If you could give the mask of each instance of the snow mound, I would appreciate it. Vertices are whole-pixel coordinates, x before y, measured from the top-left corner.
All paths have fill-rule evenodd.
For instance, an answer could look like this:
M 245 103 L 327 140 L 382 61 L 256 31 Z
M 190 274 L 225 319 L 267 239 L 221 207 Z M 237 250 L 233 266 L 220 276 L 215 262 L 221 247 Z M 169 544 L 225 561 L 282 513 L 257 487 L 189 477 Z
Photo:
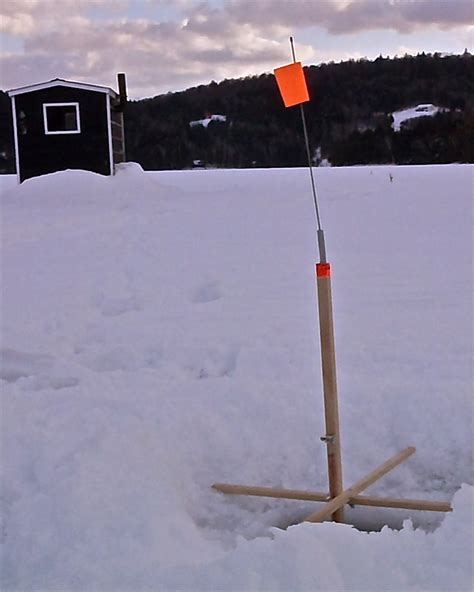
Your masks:
M 472 518 L 474 510 L 474 487 L 464 485 L 454 498 L 454 513 L 447 516 L 441 528 L 430 534 L 415 529 L 408 519 L 400 532 L 385 527 L 381 532 L 366 534 L 346 525 L 326 523 L 317 525 L 306 523 L 291 527 L 286 531 L 274 529 L 271 538 L 248 541 L 240 539 L 235 550 L 216 562 L 204 566 L 166 570 L 159 574 L 158 583 L 165 590 L 282 591 L 324 591 L 405 592 L 417 590 L 469 592 L 472 588 Z
M 133 162 L 124 162 L 116 165 L 116 174 L 123 178 L 124 175 L 129 176 L 141 176 L 144 172 L 143 168 L 139 163 Z

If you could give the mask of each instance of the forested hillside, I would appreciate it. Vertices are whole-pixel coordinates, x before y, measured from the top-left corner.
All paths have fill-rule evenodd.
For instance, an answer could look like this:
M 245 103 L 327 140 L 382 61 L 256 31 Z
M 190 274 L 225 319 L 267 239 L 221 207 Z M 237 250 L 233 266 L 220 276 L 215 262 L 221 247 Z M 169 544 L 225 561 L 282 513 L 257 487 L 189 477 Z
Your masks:
M 311 99 L 305 109 L 315 164 L 327 161 L 334 166 L 340 165 L 390 163 L 407 164 L 473 162 L 474 96 L 474 57 L 466 51 L 462 56 L 446 56 L 426 54 L 393 59 L 380 57 L 373 61 L 363 60 L 325 64 L 305 68 Z M 272 167 L 305 165 L 306 159 L 302 136 L 299 107 L 284 109 L 272 73 L 259 76 L 224 81 L 129 103 L 126 112 L 127 159 L 138 162 L 147 170 L 189 168 L 198 160 L 209 166 L 226 167 Z M 393 128 L 392 112 L 426 103 L 442 108 L 435 116 L 409 120 L 397 132 Z M 3 94 L 0 99 L 2 142 L 0 150 L 7 153 L 8 167 L 12 166 L 11 140 L 6 142 L 4 136 L 8 136 L 7 103 Z M 226 121 L 211 120 L 207 125 L 190 125 L 190 121 L 198 121 L 212 114 L 226 115 Z M 129 73 L 129 83 L 133 86 L 133 73 Z

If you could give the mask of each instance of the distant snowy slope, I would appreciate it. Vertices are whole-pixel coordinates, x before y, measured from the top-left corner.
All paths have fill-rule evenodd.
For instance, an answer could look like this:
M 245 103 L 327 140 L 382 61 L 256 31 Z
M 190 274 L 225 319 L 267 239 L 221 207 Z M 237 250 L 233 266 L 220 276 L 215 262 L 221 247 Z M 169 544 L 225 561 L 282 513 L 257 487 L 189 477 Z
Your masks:
M 201 126 L 207 128 L 212 121 L 222 122 L 226 122 L 227 118 L 225 115 L 224 115 L 212 114 L 214 115 L 209 115 L 202 119 L 198 120 L 191 121 L 189 124 L 191 128 L 192 127 Z
M 227 497 L 210 489 L 215 481 L 319 490 L 327 488 L 323 410 L 314 264 L 317 260 L 314 214 L 307 169 L 193 171 L 146 173 L 131 163 L 111 178 L 73 170 L 30 180 L 17 187 L 13 178 L 0 178 L 2 271 L 1 354 L 2 590 L 102 592 L 158 590 L 225 591 L 309 590 L 468 591 L 472 581 L 472 357 L 472 166 L 328 168 L 315 170 L 333 278 L 334 309 L 345 485 L 350 485 L 407 445 L 417 446 L 417 453 L 367 491 L 372 494 L 454 501 L 454 512 L 449 515 L 372 508 L 347 509 L 347 521 L 361 528 L 401 527 L 404 520 L 411 519 L 400 532 L 387 529 L 367 535 L 343 524 L 301 525 L 279 531 L 303 519 L 317 504 L 274 499 Z
M 392 126 L 395 131 L 400 131 L 402 124 L 406 121 L 413 119 L 424 117 L 429 117 L 445 110 L 432 104 L 420 104 L 415 107 L 410 108 L 402 110 L 392 113 L 393 121 Z

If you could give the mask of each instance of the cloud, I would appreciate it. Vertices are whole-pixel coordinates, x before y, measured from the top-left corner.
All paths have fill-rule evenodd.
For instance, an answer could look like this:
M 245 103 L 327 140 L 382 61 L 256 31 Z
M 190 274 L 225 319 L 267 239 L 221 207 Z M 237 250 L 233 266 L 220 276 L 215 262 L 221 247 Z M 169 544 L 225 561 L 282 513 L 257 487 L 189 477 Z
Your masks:
M 9 88 L 59 77 L 115 86 L 115 73 L 122 70 L 128 73 L 131 96 L 140 97 L 225 78 L 257 74 L 289 61 L 288 36 L 301 28 L 320 27 L 334 35 L 345 36 L 363 31 L 386 29 L 407 33 L 427 26 L 447 30 L 467 23 L 472 16 L 471 0 L 207 0 L 201 1 L 185 0 L 2 0 L 0 30 L 23 44 L 22 51 L 5 50 L 0 59 L 0 87 Z M 319 59 L 340 59 L 348 57 L 347 47 L 324 53 L 318 52 L 309 44 L 298 43 L 298 57 L 307 62 Z
M 223 11 L 240 22 L 251 22 L 263 27 L 284 23 L 286 27 L 320 26 L 330 32 L 338 34 L 354 33 L 377 29 L 390 29 L 400 32 L 404 32 L 428 25 L 446 29 L 473 22 L 473 5 L 471 0 L 298 0 L 293 2 L 286 0 L 229 0 L 224 5 Z
M 258 30 L 251 26 L 234 24 L 221 15 L 215 15 L 211 28 L 207 29 L 207 18 L 178 21 L 156 21 L 137 18 L 133 20 L 106 14 L 102 5 L 104 14 L 99 21 L 87 16 L 91 2 L 72 3 L 70 12 L 61 4 L 62 19 L 50 19 L 48 9 L 56 5 L 56 0 L 42 0 L 43 11 L 39 12 L 38 2 L 21 2 L 20 9 L 13 18 L 20 24 L 26 16 L 32 17 L 35 23 L 33 32 L 28 26 L 17 26 L 18 35 L 23 36 L 24 51 L 20 54 L 7 54 L 2 56 L 0 66 L 2 87 L 10 88 L 57 77 L 114 85 L 116 71 L 128 71 L 132 96 L 142 96 L 227 77 L 238 77 L 267 70 L 287 59 L 288 49 L 283 43 L 260 36 Z M 156 0 L 152 0 L 149 5 L 157 5 Z M 30 9 L 29 15 L 25 12 L 26 8 Z
M 338 18 L 331 19 L 327 24 L 328 30 L 337 33 L 350 33 L 367 30 L 380 29 L 391 29 L 403 33 L 414 31 L 422 27 L 430 26 L 444 29 L 448 29 L 465 24 L 473 19 L 473 6 L 471 0 L 386 0 L 375 2 L 368 0 L 359 0 L 351 3 L 338 13 Z

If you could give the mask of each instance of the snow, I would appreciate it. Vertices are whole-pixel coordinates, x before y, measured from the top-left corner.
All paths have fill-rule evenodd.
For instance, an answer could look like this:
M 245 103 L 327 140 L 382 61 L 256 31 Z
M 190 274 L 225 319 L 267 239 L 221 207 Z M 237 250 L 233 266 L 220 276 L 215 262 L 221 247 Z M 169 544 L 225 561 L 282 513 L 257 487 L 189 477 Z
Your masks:
M 347 509 L 347 524 L 299 524 L 318 504 L 278 499 L 226 496 L 211 489 L 213 482 L 227 482 L 322 491 L 327 487 L 325 447 L 319 440 L 324 428 L 314 264 L 317 258 L 313 207 L 307 170 L 206 170 L 148 173 L 130 162 L 112 179 L 81 171 L 67 171 L 30 180 L 16 187 L 14 177 L 1 177 L 2 251 L 2 440 L 2 591 L 276 590 L 393 590 L 466 591 L 472 588 L 472 247 L 472 166 L 323 168 L 315 170 L 332 273 L 345 485 L 350 485 L 407 445 L 417 446 L 417 453 L 366 491 L 375 495 L 453 501 L 451 514 L 368 508 Z
M 312 164 L 317 167 L 328 167 L 332 166 L 330 162 L 327 158 L 323 158 L 322 155 L 322 149 L 319 145 L 314 151 L 314 155 L 312 159 Z
M 422 117 L 433 116 L 439 112 L 446 110 L 431 104 L 419 104 L 417 106 L 402 110 L 392 113 L 393 120 L 392 127 L 396 132 L 400 131 L 402 124 L 406 121 Z
M 227 116 L 223 115 L 213 114 L 199 120 L 192 121 L 189 123 L 190 127 L 195 127 L 200 125 L 206 128 L 207 128 L 211 121 L 226 122 L 227 118 Z

